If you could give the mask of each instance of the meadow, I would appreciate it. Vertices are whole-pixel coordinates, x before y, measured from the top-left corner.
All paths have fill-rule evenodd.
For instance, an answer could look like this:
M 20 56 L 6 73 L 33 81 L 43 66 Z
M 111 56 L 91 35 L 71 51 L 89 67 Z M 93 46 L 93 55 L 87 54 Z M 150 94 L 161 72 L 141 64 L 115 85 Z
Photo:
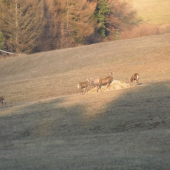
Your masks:
M 168 170 L 170 167 L 169 156 L 170 158 L 170 107 L 169 103 L 170 97 L 170 34 L 163 34 L 138 38 L 108 42 L 53 51 L 3 58 L 0 59 L 0 95 L 5 97 L 7 103 L 7 107 L 0 107 L 0 165 L 1 169 L 21 170 L 50 169 L 96 170 L 111 169 L 124 170 L 141 169 L 146 170 L 155 169 Z M 77 84 L 80 81 L 84 81 L 88 78 L 94 79 L 104 77 L 108 75 L 106 69 L 110 71 L 114 69 L 114 81 L 117 80 L 129 84 L 126 78 L 137 72 L 140 74 L 140 81 L 139 86 L 132 86 L 120 89 L 86 94 L 78 93 Z M 91 90 L 90 86 L 87 90 Z
M 129 3 L 136 12 L 136 16 L 138 20 L 138 22 L 136 25 L 129 29 L 126 29 L 121 32 L 120 33 L 118 37 L 120 39 L 128 39 L 146 36 L 155 35 L 165 34 L 166 33 L 170 33 L 170 1 L 166 0 L 147 0 L 149 1 L 143 0 L 132 0 L 127 2 L 129 2 Z
M 134 0 L 130 1 L 132 3 L 132 5 L 137 12 L 138 17 L 143 20 L 144 23 L 160 25 L 165 24 L 169 24 L 170 22 L 170 1 L 168 0 Z

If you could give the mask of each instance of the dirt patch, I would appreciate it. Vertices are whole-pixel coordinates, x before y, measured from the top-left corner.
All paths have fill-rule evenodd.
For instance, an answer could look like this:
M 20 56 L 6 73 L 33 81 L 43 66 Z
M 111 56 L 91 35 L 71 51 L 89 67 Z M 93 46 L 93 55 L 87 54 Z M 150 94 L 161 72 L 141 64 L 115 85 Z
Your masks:
M 125 82 L 117 80 L 116 80 L 112 81 L 112 83 L 110 85 L 110 90 L 116 90 L 123 89 L 131 87 L 131 85 L 130 84 L 126 84 Z M 107 85 L 105 85 L 101 87 L 101 90 L 105 92 L 105 91 L 109 91 L 109 88 L 108 90 Z M 90 90 L 89 91 L 88 93 L 96 93 L 97 92 L 97 88 L 96 87 Z M 100 90 L 99 91 L 100 93 Z

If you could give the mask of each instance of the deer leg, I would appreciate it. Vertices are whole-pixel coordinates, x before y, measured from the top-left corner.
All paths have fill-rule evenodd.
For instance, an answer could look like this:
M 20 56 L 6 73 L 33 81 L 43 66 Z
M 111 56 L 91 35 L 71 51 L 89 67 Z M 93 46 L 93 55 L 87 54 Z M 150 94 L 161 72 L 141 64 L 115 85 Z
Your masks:
M 97 93 L 99 90 L 100 84 L 98 84 L 97 87 Z
M 137 80 L 137 85 L 139 85 L 139 80 Z
M 97 87 L 97 93 L 99 91 L 100 85 L 95 86 Z
M 95 86 L 97 91 L 98 93 L 98 85 Z
M 102 92 L 102 88 L 101 90 L 102 84 L 99 89 L 100 89 L 101 93 Z
M 85 93 L 87 93 L 87 86 L 85 89 Z
M 107 90 L 109 88 L 110 91 L 110 87 L 108 82 L 107 85 Z
M 6 102 L 3 102 L 3 107 L 6 106 Z
M 84 95 L 86 92 L 86 86 L 84 89 Z
M 99 89 L 101 89 L 101 86 L 100 83 L 97 87 L 97 91 L 98 93 Z

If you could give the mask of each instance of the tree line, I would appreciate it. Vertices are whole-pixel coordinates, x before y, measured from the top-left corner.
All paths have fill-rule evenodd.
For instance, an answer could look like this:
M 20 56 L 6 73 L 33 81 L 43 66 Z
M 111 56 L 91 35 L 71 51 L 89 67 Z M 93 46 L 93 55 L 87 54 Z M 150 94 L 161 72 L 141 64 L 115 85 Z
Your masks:
M 119 34 L 124 30 L 134 26 L 137 22 L 136 13 L 127 1 L 117 0 L 47 0 L 0 0 L 0 47 L 9 51 L 19 53 L 31 53 L 50 50 L 57 49 L 72 47 L 89 44 L 118 39 Z

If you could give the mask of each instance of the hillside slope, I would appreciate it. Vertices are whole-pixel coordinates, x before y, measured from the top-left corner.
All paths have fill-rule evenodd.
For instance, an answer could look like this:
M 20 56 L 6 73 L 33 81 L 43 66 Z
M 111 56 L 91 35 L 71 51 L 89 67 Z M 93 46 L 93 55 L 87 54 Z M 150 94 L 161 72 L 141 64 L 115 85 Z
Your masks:
M 114 75 L 115 79 L 127 82 L 126 77 L 130 77 L 134 72 L 138 72 L 141 76 L 141 82 L 144 83 L 150 81 L 156 81 L 170 78 L 170 70 L 169 66 L 170 60 L 169 53 L 170 55 L 170 34 L 165 34 L 163 35 L 151 36 L 140 38 L 116 41 L 96 44 L 74 48 L 65 49 L 61 50 L 57 50 L 29 55 L 12 58 L 2 59 L 0 61 L 0 75 L 1 79 L 0 86 L 0 94 L 6 97 L 9 104 L 18 103 L 26 101 L 31 101 L 64 95 L 77 93 L 77 89 L 76 85 L 79 81 L 83 81 L 90 77 L 93 79 L 108 76 L 104 69 L 111 70 L 115 70 Z
M 133 8 L 137 11 L 137 15 L 144 23 L 153 24 L 159 24 L 157 25 L 165 24 L 169 24 L 170 22 L 170 1 L 166 0 L 133 0 L 131 1 Z
M 34 170 L 36 169 L 49 170 L 55 169 L 60 170 L 103 170 L 107 169 L 126 170 L 149 170 L 154 169 L 169 170 L 170 164 L 169 160 L 170 154 L 170 107 L 169 103 L 170 95 L 170 34 L 153 36 L 120 41 L 109 42 L 74 48 L 59 50 L 12 58 L 0 59 L 0 95 L 5 95 L 8 106 L 0 109 L 0 168 L 11 170 Z M 103 77 L 109 75 L 105 70 L 115 70 L 114 77 L 117 81 L 128 82 L 125 76 L 129 77 L 135 72 L 140 73 L 140 82 L 139 86 L 133 86 L 126 88 L 82 95 L 78 94 L 76 85 L 78 81 L 82 81 L 89 77 L 93 78 Z

